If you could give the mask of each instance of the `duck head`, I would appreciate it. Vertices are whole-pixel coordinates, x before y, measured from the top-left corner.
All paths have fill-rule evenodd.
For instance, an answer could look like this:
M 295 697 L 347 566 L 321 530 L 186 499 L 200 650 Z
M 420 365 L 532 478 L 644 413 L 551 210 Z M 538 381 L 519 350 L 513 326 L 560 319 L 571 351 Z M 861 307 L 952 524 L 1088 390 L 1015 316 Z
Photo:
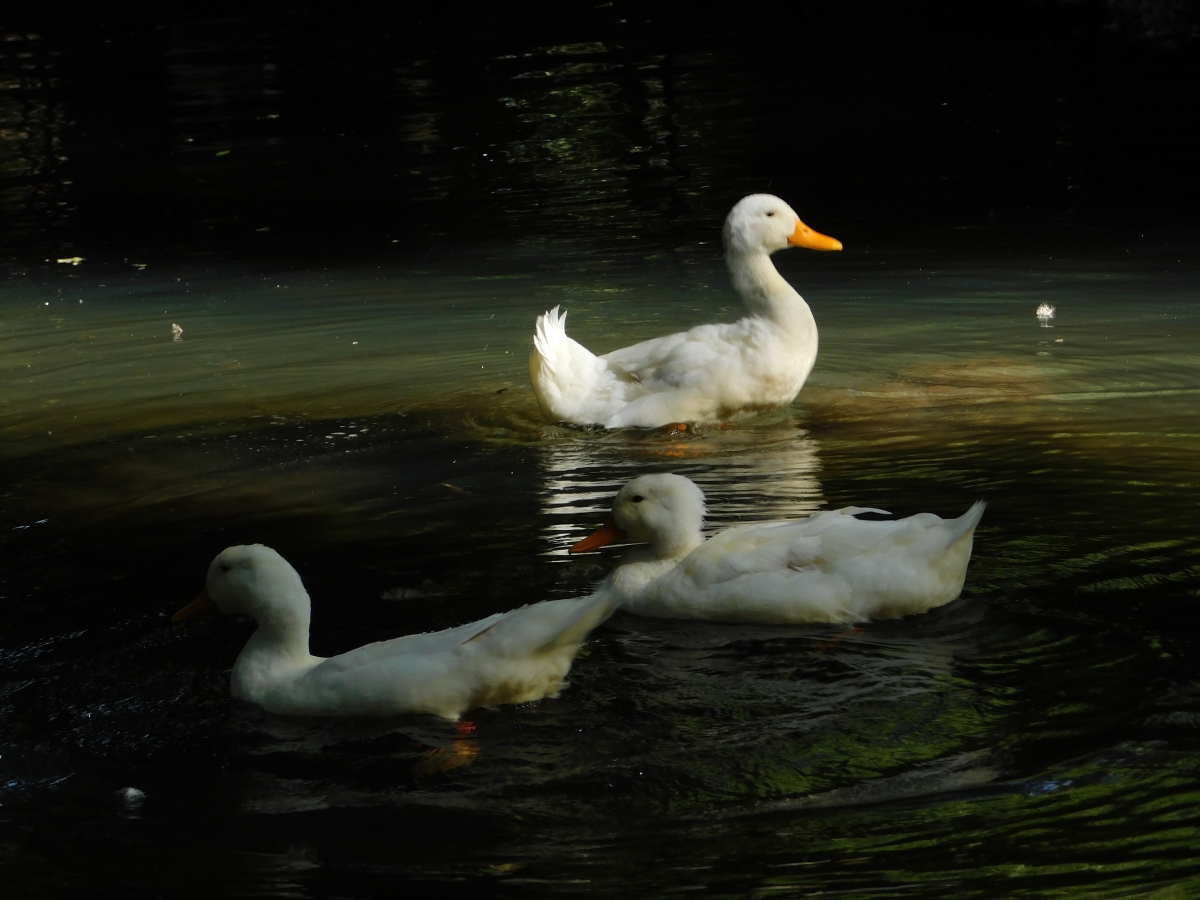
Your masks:
M 310 611 L 310 601 L 298 573 L 279 553 L 263 544 L 231 546 L 217 555 L 209 567 L 205 586 L 195 601 L 173 615 L 173 621 L 180 621 L 215 608 L 224 613 L 238 613 L 250 616 L 262 626 L 291 630 L 302 627 L 307 633 Z
M 727 253 L 731 256 L 747 256 L 760 253 L 770 254 L 790 246 L 799 246 L 817 250 L 842 250 L 842 243 L 836 239 L 816 232 L 804 223 L 790 206 L 778 197 L 768 194 L 753 194 L 743 198 L 732 209 L 726 219 L 723 232 Z
M 569 552 L 578 553 L 596 549 L 614 541 L 649 543 L 656 556 L 674 558 L 683 556 L 702 542 L 701 529 L 705 512 L 704 495 L 689 478 L 673 474 L 653 474 L 641 476 L 627 483 L 618 493 L 614 502 L 612 515 L 602 528 L 573 546 Z

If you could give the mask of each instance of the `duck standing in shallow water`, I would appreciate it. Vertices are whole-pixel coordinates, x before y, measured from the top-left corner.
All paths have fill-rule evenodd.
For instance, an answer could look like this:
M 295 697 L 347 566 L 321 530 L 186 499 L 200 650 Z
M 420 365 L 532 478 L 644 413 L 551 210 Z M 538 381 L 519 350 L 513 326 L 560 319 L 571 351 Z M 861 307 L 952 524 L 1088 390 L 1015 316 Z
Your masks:
M 768 194 L 753 194 L 736 203 L 724 225 L 726 257 L 736 288 L 751 314 L 732 324 L 701 325 L 683 332 L 639 343 L 598 357 L 565 334 L 566 313 L 556 307 L 538 318 L 530 367 L 532 385 L 543 414 L 550 421 L 620 428 L 723 421 L 741 414 L 786 406 L 796 397 L 815 363 L 818 340 L 816 324 L 808 305 L 777 271 L 769 255 L 793 245 L 820 250 L 842 250 L 841 242 L 811 230 L 783 200 Z
M 310 601 L 296 570 L 275 551 L 260 544 L 228 547 L 215 558 L 208 571 L 205 588 L 194 602 L 174 615 L 175 622 L 211 609 L 252 616 L 259 625 L 234 664 L 231 682 L 232 696 L 257 704 L 273 713 L 324 716 L 388 716 L 409 713 L 428 713 L 456 720 L 467 710 L 484 705 L 528 702 L 557 694 L 584 639 L 593 628 L 605 621 L 620 602 L 612 598 L 593 597 L 542 602 L 439 632 L 411 635 L 374 643 L 328 659 L 309 654 Z
M 572 553 L 585 552 L 617 540 L 649 544 L 629 552 L 600 586 L 597 595 L 615 594 L 627 612 L 654 617 L 765 624 L 854 623 L 918 613 L 946 604 L 960 595 L 972 550 L 973 534 L 986 505 L 978 501 L 961 517 L 948 521 L 927 512 L 893 521 L 860 520 L 858 514 L 882 511 L 856 507 L 818 513 L 806 519 L 773 521 L 734 526 L 706 540 L 700 534 L 705 510 L 703 493 L 689 478 L 670 474 L 652 474 L 633 479 L 618 492 L 610 519 L 601 529 L 570 548 Z

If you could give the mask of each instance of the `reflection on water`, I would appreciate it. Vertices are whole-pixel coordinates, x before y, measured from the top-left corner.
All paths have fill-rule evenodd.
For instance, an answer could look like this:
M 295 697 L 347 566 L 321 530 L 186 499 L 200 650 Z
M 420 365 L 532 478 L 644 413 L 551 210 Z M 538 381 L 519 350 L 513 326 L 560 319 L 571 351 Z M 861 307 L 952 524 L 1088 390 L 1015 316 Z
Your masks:
M 0 67 L 0 185 L 0 213 L 4 216 L 6 229 L 11 237 L 28 239 L 37 229 L 36 222 L 54 219 L 73 211 L 67 198 L 71 179 L 64 177 L 63 164 L 66 160 L 63 133 L 67 124 L 63 105 L 50 89 L 60 75 L 55 52 L 47 47 L 39 34 L 9 34 L 2 35 L 6 52 L 0 54 L 0 60 L 9 63 Z
M 715 531 L 739 522 L 807 516 L 821 507 L 817 445 L 786 416 L 781 421 L 738 429 L 712 428 L 681 435 L 618 433 L 588 438 L 566 438 L 550 443 L 539 456 L 544 478 L 543 512 L 552 523 L 546 533 L 549 552 L 560 555 L 592 530 L 608 512 L 615 494 L 624 483 L 646 472 L 669 471 L 689 477 L 704 490 L 709 508 L 708 527 Z
M 4 508 L 0 518 L 0 587 L 6 606 L 0 665 L 0 840 L 12 849 L 12 883 L 55 891 L 129 876 L 148 893 L 167 890 L 195 853 L 218 862 L 195 876 L 196 895 L 421 891 L 645 893 L 705 887 L 718 893 L 923 890 L 965 897 L 1059 892 L 1112 897 L 1139 887 L 1195 886 L 1197 647 L 1200 535 L 1195 526 L 1197 375 L 1194 296 L 1171 277 L 1061 270 L 1033 280 L 1010 273 L 788 269 L 816 311 L 823 345 L 813 377 L 792 409 L 740 425 L 679 434 L 582 430 L 541 422 L 524 375 L 533 317 L 566 294 L 579 338 L 599 350 L 738 312 L 715 260 L 613 266 L 570 281 L 554 257 L 542 269 L 493 258 L 440 269 L 318 271 L 281 276 L 229 271 L 87 275 L 83 265 L 51 282 L 17 281 L 3 300 Z M 444 627 L 532 601 L 586 593 L 613 557 L 568 558 L 564 548 L 598 524 L 620 484 L 646 470 L 683 472 L 705 488 L 712 528 L 850 504 L 958 515 L 976 498 L 990 501 L 961 600 L 926 615 L 854 628 L 729 626 L 616 617 L 589 641 L 561 698 L 476 712 L 459 725 L 427 719 L 337 722 L 281 719 L 229 701 L 228 673 L 249 625 L 220 617 L 172 627 L 165 616 L 191 598 L 212 554 L 230 542 L 265 541 L 297 564 L 314 599 L 313 652 L 325 655 L 398 634 Z M 113 799 L 127 785 L 147 793 L 135 815 Z M 41 864 L 64 839 L 79 851 L 47 872 Z M 1041 329 L 1035 311 L 1044 300 L 1058 306 L 1052 329 Z

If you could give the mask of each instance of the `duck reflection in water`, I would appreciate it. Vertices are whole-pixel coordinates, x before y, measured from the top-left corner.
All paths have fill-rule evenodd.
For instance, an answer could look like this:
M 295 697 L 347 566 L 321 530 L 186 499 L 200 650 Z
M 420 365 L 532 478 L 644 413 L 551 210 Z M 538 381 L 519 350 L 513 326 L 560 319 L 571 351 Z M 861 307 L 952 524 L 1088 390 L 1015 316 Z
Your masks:
M 657 432 L 576 432 L 544 445 L 540 461 L 543 477 L 541 506 L 548 523 L 544 532 L 552 561 L 567 564 L 567 550 L 586 534 L 584 521 L 607 512 L 611 498 L 625 482 L 648 471 L 669 469 L 687 476 L 700 485 L 709 497 L 708 523 L 715 527 L 726 527 L 748 520 L 805 516 L 820 510 L 823 500 L 820 473 L 819 443 L 798 425 L 790 411 L 728 429 L 704 427 L 666 434 Z

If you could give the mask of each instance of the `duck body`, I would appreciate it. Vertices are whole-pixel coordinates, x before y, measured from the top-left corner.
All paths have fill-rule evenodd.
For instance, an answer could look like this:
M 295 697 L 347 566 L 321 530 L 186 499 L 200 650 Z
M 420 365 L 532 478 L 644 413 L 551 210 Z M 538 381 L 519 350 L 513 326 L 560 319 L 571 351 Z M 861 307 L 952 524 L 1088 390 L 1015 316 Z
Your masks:
M 702 325 L 683 332 L 640 343 L 597 357 L 565 334 L 566 313 L 556 307 L 539 318 L 531 367 L 532 379 L 543 414 L 549 420 L 602 425 L 608 428 L 654 427 L 677 422 L 703 423 L 729 420 L 742 415 L 787 405 L 799 392 L 817 359 L 817 332 L 808 305 L 802 307 L 812 327 L 800 323 L 790 330 L 754 316 L 729 324 Z
M 737 290 L 751 314 L 735 323 L 700 326 L 597 356 L 566 335 L 566 314 L 556 307 L 538 318 L 530 364 L 531 381 L 542 413 L 548 420 L 619 427 L 654 427 L 677 422 L 714 422 L 789 404 L 799 392 L 815 363 L 818 344 L 817 324 L 807 304 L 777 271 L 770 259 L 771 253 L 789 246 L 806 246 L 816 249 L 841 249 L 840 242 L 810 230 L 787 204 L 773 195 L 757 194 L 742 199 L 729 214 L 724 229 L 727 261 Z
M 542 602 L 438 632 L 413 635 L 372 643 L 332 658 L 322 658 L 309 654 L 310 601 L 298 574 L 277 552 L 261 545 L 229 547 L 213 561 L 204 591 L 194 604 L 176 614 L 179 619 L 207 599 L 223 612 L 240 612 L 254 617 L 258 626 L 233 666 L 231 694 L 278 714 L 325 716 L 386 716 L 426 712 L 452 720 L 478 706 L 531 701 L 558 694 L 581 644 L 591 630 L 608 618 L 618 603 L 614 598 L 594 597 Z
M 628 553 L 599 589 L 618 596 L 625 611 L 646 616 L 760 624 L 855 623 L 920 613 L 948 603 L 961 593 L 972 550 L 974 532 L 986 505 L 978 501 L 963 516 L 948 521 L 928 512 L 893 521 L 861 520 L 858 514 L 883 511 L 856 507 L 818 513 L 806 519 L 755 523 L 732 527 L 706 540 L 700 535 L 704 496 L 688 479 L 673 475 L 648 475 L 628 483 L 618 495 L 608 529 L 616 536 L 649 543 Z M 592 537 L 575 546 L 587 550 L 607 541 Z

